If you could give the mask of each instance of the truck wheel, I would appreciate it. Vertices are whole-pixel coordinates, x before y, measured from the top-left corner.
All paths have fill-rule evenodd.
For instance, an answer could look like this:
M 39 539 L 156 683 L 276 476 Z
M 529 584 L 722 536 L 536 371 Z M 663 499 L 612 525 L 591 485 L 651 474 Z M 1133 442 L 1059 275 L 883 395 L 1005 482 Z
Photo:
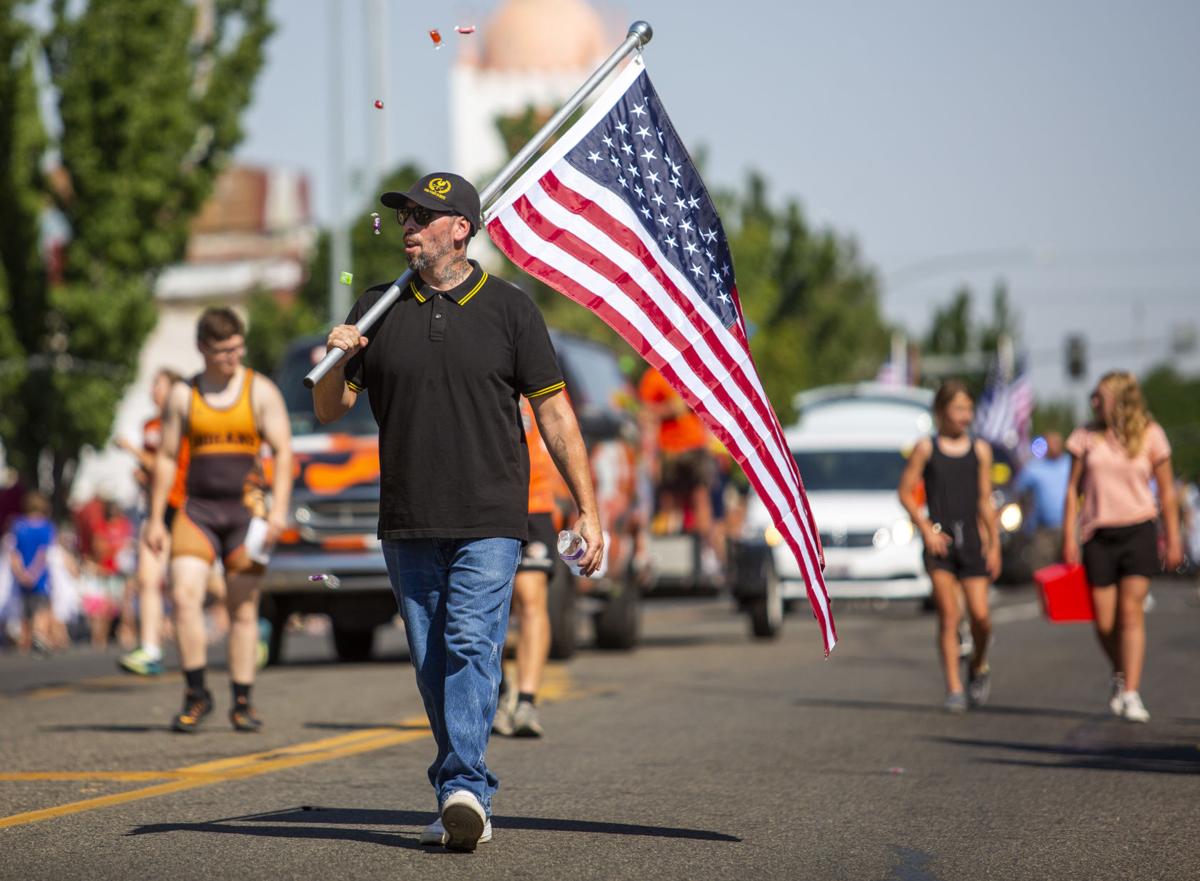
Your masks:
M 576 584 L 568 568 L 559 561 L 550 573 L 547 601 L 551 635 L 549 657 L 554 660 L 567 660 L 575 654 L 577 648 L 576 629 Z
M 597 647 L 604 650 L 630 650 L 638 644 L 640 637 L 640 591 L 634 578 L 629 574 L 623 579 L 613 582 L 612 589 L 603 610 L 594 615 L 594 625 Z
M 749 606 L 752 633 L 757 639 L 776 639 L 782 630 L 784 614 L 784 606 L 780 581 L 772 565 L 768 564 L 766 568 L 766 589 L 763 595 L 754 599 Z
M 332 632 L 335 650 L 338 660 L 345 662 L 360 662 L 369 660 L 371 656 L 375 634 L 375 629 L 355 630 L 335 627 Z

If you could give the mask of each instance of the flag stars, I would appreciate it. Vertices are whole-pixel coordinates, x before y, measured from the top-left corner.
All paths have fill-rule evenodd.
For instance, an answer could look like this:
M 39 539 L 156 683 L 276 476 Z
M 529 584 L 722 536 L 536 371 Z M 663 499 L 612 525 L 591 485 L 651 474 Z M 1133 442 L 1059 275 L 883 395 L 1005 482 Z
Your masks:
M 652 171 L 646 175 L 646 179 L 651 182 L 656 184 L 660 183 L 659 175 L 656 171 Z
M 685 251 L 689 254 L 694 254 L 699 250 L 697 246 L 693 243 L 689 241 L 685 241 Z
M 639 210 L 647 220 L 651 219 L 652 213 L 647 206 L 642 205 Z
M 665 204 L 665 200 L 661 194 L 656 193 L 651 197 L 651 201 L 655 202 L 655 204 L 661 207 Z
M 680 210 L 686 208 L 686 202 L 681 198 L 677 197 L 674 203 Z
M 646 112 L 644 103 L 640 105 L 634 105 L 631 111 L 636 116 L 640 119 Z
M 633 155 L 635 151 L 633 147 L 630 144 L 624 143 L 621 146 L 621 150 L 628 155 Z
M 626 135 L 628 134 L 629 128 L 627 124 L 623 122 L 619 122 L 616 124 L 616 128 L 621 134 Z
M 614 148 L 615 144 L 611 137 L 605 135 L 602 139 L 603 143 L 610 149 Z
M 587 159 L 594 164 L 600 162 L 602 159 L 601 155 L 598 152 L 592 151 L 588 155 Z
M 620 161 L 618 157 L 614 154 L 610 154 L 610 161 L 618 170 L 620 167 Z
M 671 220 L 667 217 L 663 215 L 659 215 L 656 221 L 665 227 L 665 228 L 670 227 L 673 225 Z
M 673 248 L 678 247 L 678 242 L 673 235 L 668 235 L 664 240 L 666 244 Z
M 691 232 L 693 228 L 693 223 L 689 219 L 685 219 L 680 223 L 680 227 L 688 232 Z
M 718 270 L 714 268 L 709 274 L 718 282 L 722 281 L 722 276 Z
M 730 273 L 730 267 L 727 261 L 722 264 L 721 270 L 724 277 L 729 277 Z
M 655 131 L 660 144 L 664 143 L 664 132 L 660 129 L 656 128 Z
M 715 241 L 717 236 L 715 231 L 711 230 L 702 230 L 699 231 L 701 236 L 705 241 L 705 242 L 710 244 Z
M 731 302 L 731 297 L 723 291 L 718 294 L 718 299 L 723 303 L 727 303 Z
M 700 208 L 700 202 L 693 196 L 688 197 L 688 206 L 694 210 Z
M 672 174 L 670 179 L 670 183 L 677 189 L 681 189 L 681 182 L 677 174 Z M 685 207 L 686 203 L 681 199 L 678 203 L 681 208 Z
M 713 254 L 706 248 L 704 252 L 708 261 L 711 262 L 715 259 Z M 718 278 L 719 281 L 719 275 Z
M 629 185 L 628 181 L 622 176 L 618 176 L 618 181 L 622 188 L 628 189 Z
M 672 170 L 673 175 L 677 175 L 681 172 L 682 166 L 673 162 L 668 156 L 664 156 L 665 161 L 669 164 Z
M 639 173 L 636 165 L 631 164 L 626 166 L 630 174 L 635 176 Z
M 657 155 L 655 151 L 648 148 L 646 148 L 641 155 L 645 160 L 649 161 L 655 159 Z
M 651 133 L 647 127 L 643 126 L 639 126 L 636 133 L 638 136 L 644 139 L 650 137 Z
M 633 188 L 639 199 L 645 199 L 645 191 L 636 183 Z
M 693 264 L 690 271 L 699 278 L 704 276 L 704 271 L 702 267 L 697 264 Z

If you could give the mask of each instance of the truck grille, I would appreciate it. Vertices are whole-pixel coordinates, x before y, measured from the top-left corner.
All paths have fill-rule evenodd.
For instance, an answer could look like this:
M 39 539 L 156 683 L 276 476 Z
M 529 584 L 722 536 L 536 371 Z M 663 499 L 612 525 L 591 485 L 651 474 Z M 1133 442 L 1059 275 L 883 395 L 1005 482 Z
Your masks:
M 332 535 L 353 534 L 374 534 L 377 530 L 379 513 L 377 500 L 356 501 L 338 500 L 321 500 L 311 502 L 303 506 L 310 512 L 307 521 L 297 518 L 302 534 L 316 538 Z
M 874 532 L 847 532 L 820 532 L 822 547 L 861 548 L 873 546 Z

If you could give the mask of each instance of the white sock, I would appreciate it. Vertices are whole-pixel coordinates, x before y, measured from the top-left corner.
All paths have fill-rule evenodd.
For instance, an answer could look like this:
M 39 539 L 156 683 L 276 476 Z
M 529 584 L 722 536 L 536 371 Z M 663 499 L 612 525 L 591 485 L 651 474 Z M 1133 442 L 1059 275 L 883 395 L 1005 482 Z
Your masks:
M 162 651 L 159 646 L 147 644 L 141 647 L 145 654 L 153 660 L 158 661 L 162 659 Z

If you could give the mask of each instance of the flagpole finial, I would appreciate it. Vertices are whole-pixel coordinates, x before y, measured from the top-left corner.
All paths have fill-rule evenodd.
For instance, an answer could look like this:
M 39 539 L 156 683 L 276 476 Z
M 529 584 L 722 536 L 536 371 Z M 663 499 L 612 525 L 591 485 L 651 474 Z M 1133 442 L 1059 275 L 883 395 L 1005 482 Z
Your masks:
M 643 20 L 638 20 L 631 24 L 627 36 L 632 36 L 637 38 L 639 47 L 643 47 L 653 38 L 653 30 L 650 24 Z

